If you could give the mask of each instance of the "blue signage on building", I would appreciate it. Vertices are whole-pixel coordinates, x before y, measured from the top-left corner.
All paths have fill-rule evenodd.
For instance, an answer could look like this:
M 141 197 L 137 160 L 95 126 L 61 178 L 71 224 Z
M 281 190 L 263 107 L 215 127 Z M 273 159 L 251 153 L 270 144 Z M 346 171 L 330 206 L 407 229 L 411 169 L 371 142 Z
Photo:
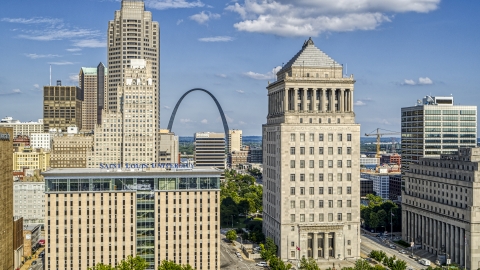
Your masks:
M 154 169 L 156 168 L 169 169 L 188 168 L 192 168 L 195 166 L 192 164 L 187 164 L 165 163 L 161 163 L 139 164 L 132 164 L 126 163 L 123 167 L 122 164 L 108 164 L 100 163 L 100 169 L 145 169 L 150 168 Z

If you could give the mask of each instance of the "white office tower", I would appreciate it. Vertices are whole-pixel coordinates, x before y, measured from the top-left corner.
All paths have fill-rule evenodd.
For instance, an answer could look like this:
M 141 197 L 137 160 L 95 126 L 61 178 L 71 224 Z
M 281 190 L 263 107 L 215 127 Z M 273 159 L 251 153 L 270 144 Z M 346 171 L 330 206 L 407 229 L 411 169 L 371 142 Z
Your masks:
M 278 248 L 278 255 L 282 260 L 295 262 L 303 256 L 313 258 L 320 264 L 359 258 L 360 254 L 360 164 L 360 125 L 355 122 L 355 115 L 353 111 L 353 94 L 355 81 L 352 75 L 344 78 L 342 66 L 316 47 L 310 38 L 302 48 L 277 74 L 277 81 L 268 84 L 268 109 L 267 124 L 263 125 L 263 164 L 264 168 L 263 217 L 263 229 L 266 236 L 273 238 Z
M 106 109 L 102 114 L 102 123 L 95 128 L 95 162 L 93 167 L 99 167 L 100 163 L 111 164 L 150 164 L 157 161 L 157 145 L 158 131 L 156 123 L 158 123 L 158 106 L 156 101 L 158 97 L 158 92 L 153 82 L 151 70 L 151 63 L 142 59 L 132 59 L 128 61 L 130 66 L 124 70 L 124 79 L 123 83 L 117 86 L 117 101 L 119 105 L 118 109 Z

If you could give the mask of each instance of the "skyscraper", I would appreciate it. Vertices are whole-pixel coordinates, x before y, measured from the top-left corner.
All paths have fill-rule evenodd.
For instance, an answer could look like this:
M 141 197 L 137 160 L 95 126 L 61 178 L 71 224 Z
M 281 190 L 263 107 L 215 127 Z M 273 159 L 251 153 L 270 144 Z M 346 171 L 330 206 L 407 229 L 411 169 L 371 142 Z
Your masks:
M 278 254 L 281 259 L 294 261 L 306 256 L 321 262 L 358 258 L 360 254 L 360 179 L 359 175 L 360 171 L 360 125 L 355 122 L 355 115 L 353 111 L 353 94 L 355 81 L 352 75 L 344 78 L 342 66 L 316 47 L 310 38 L 302 48 L 277 74 L 277 80 L 268 85 L 268 109 L 267 124 L 263 125 L 263 151 L 264 181 L 263 206 L 264 220 L 263 229 L 266 236 L 272 238 L 278 247 Z
M 77 126 L 80 130 L 82 127 L 82 108 L 84 97 L 82 89 L 75 86 L 62 86 L 61 81 L 57 81 L 57 86 L 44 86 L 44 94 L 43 109 L 44 121 L 43 119 L 44 127 L 44 132 L 48 132 L 51 129 L 66 131 L 69 126 Z
M 79 74 L 79 87 L 83 90 L 84 96 L 84 100 L 82 108 L 82 129 L 89 131 L 93 130 L 96 124 L 101 122 L 101 113 L 104 106 L 104 97 L 107 74 L 108 76 L 107 69 L 101 62 L 96 68 L 82 67 Z
M 0 201 L 2 202 L 0 205 L 0 253 L 2 257 L 0 260 L 0 269 L 14 270 L 14 257 L 13 246 L 14 248 L 13 235 L 14 232 L 13 227 L 14 223 L 13 210 L 13 186 L 12 175 L 13 159 L 12 155 L 13 143 L 13 128 L 9 127 L 0 127 Z

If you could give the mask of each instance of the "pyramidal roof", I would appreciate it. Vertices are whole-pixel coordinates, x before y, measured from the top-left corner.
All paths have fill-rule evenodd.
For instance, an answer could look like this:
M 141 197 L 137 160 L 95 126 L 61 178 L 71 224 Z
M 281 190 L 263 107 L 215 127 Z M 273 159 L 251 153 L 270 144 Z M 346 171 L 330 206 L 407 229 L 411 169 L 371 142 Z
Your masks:
M 317 67 L 340 67 L 341 65 L 315 46 L 313 41 L 310 37 L 308 40 L 304 42 L 302 48 L 287 64 L 283 66 L 282 70 L 290 69 L 289 68 L 294 66 Z

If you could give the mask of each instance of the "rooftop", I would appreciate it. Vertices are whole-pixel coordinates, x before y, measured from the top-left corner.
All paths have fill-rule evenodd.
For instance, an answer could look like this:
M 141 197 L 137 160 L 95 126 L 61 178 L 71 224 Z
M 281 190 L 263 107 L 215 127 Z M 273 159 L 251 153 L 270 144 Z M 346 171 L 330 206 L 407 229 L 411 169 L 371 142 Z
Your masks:
M 301 50 L 288 62 L 283 66 L 281 71 L 284 71 L 294 66 L 315 67 L 325 68 L 338 67 L 342 66 L 325 53 L 316 47 L 312 39 L 310 37 L 309 40 L 305 41 L 303 45 Z

